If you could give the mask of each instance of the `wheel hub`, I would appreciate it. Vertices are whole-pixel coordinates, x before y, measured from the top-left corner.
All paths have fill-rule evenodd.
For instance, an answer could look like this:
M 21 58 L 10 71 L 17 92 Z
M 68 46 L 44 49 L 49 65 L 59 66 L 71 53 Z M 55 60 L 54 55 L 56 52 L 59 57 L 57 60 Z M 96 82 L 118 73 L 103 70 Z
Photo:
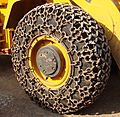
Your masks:
M 31 70 L 31 72 L 38 81 L 39 79 L 40 83 L 41 83 L 48 88 L 57 89 L 65 85 L 65 84 L 69 78 L 70 74 L 70 59 L 65 47 L 60 43 L 57 42 L 54 38 L 46 36 L 47 35 L 43 35 L 38 37 L 31 43 L 31 44 L 28 55 L 29 57 L 28 64 Z
M 56 47 L 52 45 L 48 45 L 48 46 L 43 47 L 38 50 L 36 58 L 37 65 L 40 71 L 46 76 L 50 77 L 54 77 L 58 75 L 60 71 L 61 65 L 60 50 Z

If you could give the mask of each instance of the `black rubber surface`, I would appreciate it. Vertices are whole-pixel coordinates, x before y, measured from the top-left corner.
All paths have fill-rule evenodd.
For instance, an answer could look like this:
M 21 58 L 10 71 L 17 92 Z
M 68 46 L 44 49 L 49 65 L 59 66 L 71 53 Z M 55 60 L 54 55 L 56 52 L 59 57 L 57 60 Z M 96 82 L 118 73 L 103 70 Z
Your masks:
M 43 107 L 46 107 L 58 112 L 58 113 L 62 114 L 66 113 L 75 112 L 92 104 L 94 101 L 100 94 L 103 90 L 105 86 L 106 82 L 109 77 L 110 67 L 110 50 L 107 44 L 103 29 L 89 14 L 85 12 L 80 8 L 71 5 L 63 4 L 55 4 L 49 3 L 51 4 L 46 4 L 35 8 L 25 15 L 23 19 L 19 22 L 16 28 L 15 33 L 13 40 L 13 44 L 12 53 L 13 51 L 12 59 L 14 70 L 17 75 L 17 79 L 21 85 L 31 98 Z M 46 35 L 54 38 L 61 44 L 65 47 L 68 53 L 71 60 L 71 72 L 68 80 L 64 86 L 54 90 L 50 88 L 45 87 L 38 79 L 33 76 L 33 69 L 30 69 L 28 63 L 28 55 L 27 55 L 30 43 L 36 36 L 40 36 L 42 35 Z

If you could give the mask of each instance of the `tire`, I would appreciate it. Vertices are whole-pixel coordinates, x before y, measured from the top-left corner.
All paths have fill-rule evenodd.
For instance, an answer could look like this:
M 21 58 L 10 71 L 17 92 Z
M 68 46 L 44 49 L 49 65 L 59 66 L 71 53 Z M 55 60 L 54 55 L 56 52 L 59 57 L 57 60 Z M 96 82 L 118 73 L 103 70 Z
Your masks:
M 12 51 L 12 59 L 14 70 L 16 73 L 18 81 L 30 97 L 43 107 L 46 107 L 61 114 L 75 112 L 92 104 L 94 101 L 100 94 L 102 92 L 109 77 L 111 60 L 110 54 L 110 50 L 105 37 L 103 28 L 87 13 L 80 8 L 71 5 L 58 3 L 52 4 L 54 3 L 48 3 L 50 4 L 45 4 L 37 7 L 33 9 L 24 16 L 18 24 L 14 33 Z M 71 70 L 69 78 L 65 85 L 57 89 L 48 88 L 41 83 L 38 79 L 34 77 L 32 72 L 28 64 L 28 57 L 27 53 L 31 43 L 36 37 L 41 35 L 47 35 L 54 38 L 61 44 L 65 47 L 67 51 L 71 61 Z

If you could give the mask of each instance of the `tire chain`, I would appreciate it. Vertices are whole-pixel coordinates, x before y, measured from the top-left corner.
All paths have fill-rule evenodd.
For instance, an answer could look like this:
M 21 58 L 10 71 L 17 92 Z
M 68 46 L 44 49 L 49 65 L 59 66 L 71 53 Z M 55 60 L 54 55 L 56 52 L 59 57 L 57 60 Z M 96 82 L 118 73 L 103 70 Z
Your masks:
M 49 3 L 35 8 L 26 14 L 20 22 L 19 22 L 14 34 L 12 52 L 12 60 L 15 73 L 16 72 L 18 80 L 22 86 L 31 98 L 41 105 L 43 107 L 47 107 L 61 114 L 66 113 L 75 112 L 78 110 L 88 106 L 93 103 L 96 98 L 103 90 L 106 82 L 109 76 L 110 68 L 110 50 L 107 44 L 103 29 L 89 14 L 85 12 L 80 8 L 70 5 L 57 3 L 55 4 Z M 36 36 L 47 35 L 53 37 L 67 49 L 69 56 L 71 60 L 71 72 L 70 77 L 66 84 L 60 88 L 55 90 L 46 87 L 36 78 L 32 74 L 33 70 L 29 68 L 28 61 L 30 57 L 27 57 L 28 51 L 30 44 Z

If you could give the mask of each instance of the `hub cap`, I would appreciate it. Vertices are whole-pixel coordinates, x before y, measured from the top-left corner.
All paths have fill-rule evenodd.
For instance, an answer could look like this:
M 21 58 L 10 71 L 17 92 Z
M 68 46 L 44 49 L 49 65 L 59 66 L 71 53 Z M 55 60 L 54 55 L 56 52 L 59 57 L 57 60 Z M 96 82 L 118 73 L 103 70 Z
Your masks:
M 43 47 L 38 50 L 36 59 L 37 65 L 40 71 L 47 76 L 52 78 L 53 77 L 57 76 L 60 71 L 61 65 L 60 51 L 57 47 L 50 45 Z

